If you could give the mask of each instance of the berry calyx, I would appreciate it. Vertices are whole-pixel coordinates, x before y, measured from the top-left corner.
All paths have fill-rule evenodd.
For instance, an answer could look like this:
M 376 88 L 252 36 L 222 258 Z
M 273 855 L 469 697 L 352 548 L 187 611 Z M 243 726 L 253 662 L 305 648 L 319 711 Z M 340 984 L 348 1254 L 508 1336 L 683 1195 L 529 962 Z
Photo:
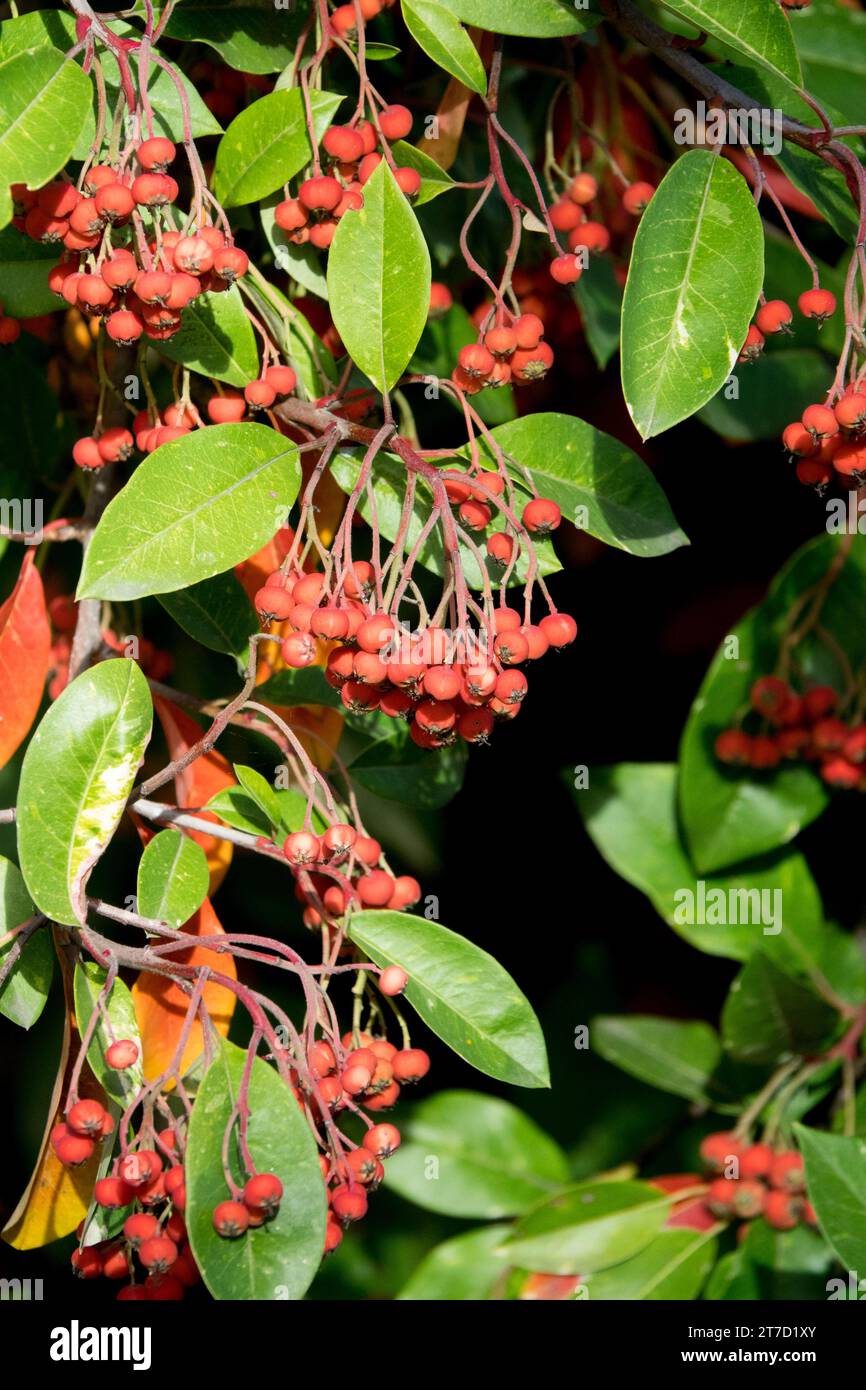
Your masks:
M 837 303 L 835 295 L 830 291 L 818 288 L 806 291 L 798 297 L 798 307 L 803 315 L 818 321 L 819 326 L 835 313 Z

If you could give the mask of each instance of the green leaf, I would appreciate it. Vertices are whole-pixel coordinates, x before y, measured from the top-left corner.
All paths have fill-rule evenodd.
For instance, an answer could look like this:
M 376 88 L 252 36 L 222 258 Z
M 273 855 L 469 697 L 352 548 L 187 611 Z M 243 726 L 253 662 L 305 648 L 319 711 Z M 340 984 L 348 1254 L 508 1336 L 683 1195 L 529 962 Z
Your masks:
M 514 1264 L 536 1271 L 559 1275 L 592 1273 L 631 1258 L 650 1243 L 662 1227 L 669 1210 L 669 1199 L 652 1186 L 639 1182 L 596 1181 L 583 1183 L 551 1199 L 522 1218 L 502 1247 Z
M 680 811 L 690 853 L 699 871 L 711 872 L 789 842 L 826 807 L 829 796 L 820 780 L 807 765 L 790 765 L 766 774 L 722 767 L 714 756 L 714 741 L 719 732 L 731 726 L 748 703 L 750 686 L 758 676 L 774 669 L 787 617 L 798 596 L 823 577 L 837 552 L 839 537 L 825 534 L 804 545 L 777 575 L 764 602 L 746 616 L 723 642 L 700 688 L 684 731 L 680 751 Z M 822 608 L 821 623 L 857 670 L 866 657 L 866 545 L 858 536 Z M 827 682 L 842 690 L 846 679 L 832 650 L 813 633 L 808 633 L 797 649 L 797 661 L 804 684 Z
M 347 934 L 380 966 L 399 964 L 410 977 L 404 996 L 427 1025 L 443 1041 L 478 1070 L 503 1082 L 530 1087 L 545 1087 L 550 1084 L 543 1034 L 529 1003 L 502 966 L 478 946 L 442 926 L 418 917 L 385 910 L 352 914 Z
M 445 1091 L 415 1106 L 401 1124 L 402 1145 L 387 1163 L 388 1187 L 422 1208 L 452 1217 L 492 1219 L 521 1214 L 569 1181 L 568 1163 L 560 1148 L 530 1118 L 504 1100 L 469 1091 Z
M 398 723 L 388 738 L 376 740 L 351 762 L 350 767 L 353 782 L 386 799 L 403 803 L 421 810 L 439 810 L 461 790 L 467 765 L 467 748 L 459 743 L 437 751 L 434 757 L 428 756 L 429 750 L 420 749 L 411 741 L 406 724 Z M 363 730 L 363 715 L 358 726 Z
M 132 995 L 122 979 L 116 978 L 105 1006 L 110 1023 L 110 1030 L 101 1011 L 87 1054 L 87 1060 L 93 1073 L 109 1096 L 125 1109 L 144 1083 L 141 1040 Z M 74 994 L 76 1019 L 81 1036 L 85 1033 L 108 974 L 94 961 L 80 961 L 74 968 Z M 120 1071 L 108 1065 L 104 1055 L 114 1040 L 129 1040 L 135 1042 L 139 1050 L 138 1058 L 132 1066 Z
M 249 652 L 249 637 L 259 630 L 259 621 L 254 609 L 243 588 L 232 572 L 228 571 L 171 593 L 158 595 L 159 602 L 182 629 L 197 642 L 211 650 L 232 655 L 242 666 Z
M 710 873 L 698 878 L 680 837 L 677 816 L 677 769 L 671 764 L 621 764 L 614 767 L 593 769 L 591 787 L 574 794 L 592 841 L 614 870 L 646 895 L 666 922 L 695 949 L 745 962 L 759 948 L 788 970 L 822 973 L 843 997 L 856 1001 L 866 992 L 866 967 L 852 938 L 825 921 L 818 889 L 803 856 L 791 849 L 744 861 L 729 873 Z
M 623 302 L 622 333 L 622 385 L 629 412 L 642 438 L 651 438 L 694 414 L 714 396 L 726 380 L 744 342 L 763 278 L 763 236 L 760 218 L 747 184 L 728 162 L 707 151 L 694 150 L 681 157 L 669 170 L 640 221 L 634 244 Z
M 153 111 L 153 134 L 166 136 L 179 144 L 184 134 L 184 112 L 180 94 L 170 75 L 162 69 L 151 67 L 148 82 L 148 91 Z M 184 91 L 189 110 L 189 129 L 194 139 L 221 134 L 223 129 L 199 95 L 194 85 L 175 69 Z M 95 135 L 98 104 L 97 93 L 94 89 L 91 113 L 79 137 L 72 158 L 83 160 L 87 158 Z M 121 89 L 118 83 L 109 79 L 105 84 L 108 110 L 115 109 Z M 139 32 L 131 26 L 115 26 L 115 32 L 128 27 L 130 34 L 137 36 Z
M 862 12 L 845 8 L 835 3 L 825 3 L 796 15 L 791 27 L 802 64 L 805 88 L 823 104 L 830 103 L 844 114 L 843 124 L 863 124 L 866 120 L 866 93 L 863 88 L 866 75 L 866 48 L 863 43 L 866 32 L 866 17 Z
M 9 185 L 20 182 L 31 188 L 40 188 L 65 165 L 75 146 L 79 133 L 90 111 L 91 83 L 77 64 L 67 60 L 55 48 L 44 47 L 21 52 L 0 62 L 0 227 L 6 226 L 14 215 Z
M 218 574 L 249 557 L 270 540 L 285 519 L 298 491 L 300 473 L 296 446 L 263 425 L 249 423 L 212 426 L 161 446 L 140 464 L 127 484 L 108 506 L 90 540 L 76 596 L 127 599 L 176 590 Z
M 341 219 L 329 253 L 327 281 L 333 321 L 349 355 L 380 391 L 390 390 L 407 367 L 427 320 L 431 278 L 429 252 L 414 213 L 383 159 L 364 187 L 364 207 Z
M 230 124 L 218 147 L 214 172 L 214 192 L 225 206 L 234 207 L 258 201 L 285 184 L 311 160 L 313 153 L 307 128 L 303 97 L 299 88 L 272 92 L 246 107 Z M 309 96 L 317 143 L 322 138 L 343 98 L 328 92 L 312 91 Z
M 699 413 L 699 418 L 715 432 L 727 439 L 738 441 L 768 440 L 777 441 L 786 425 L 801 414 L 807 405 L 821 399 L 826 390 L 828 365 L 826 357 L 812 349 L 792 349 L 788 351 L 771 352 L 754 363 L 740 365 L 734 378 L 738 394 L 731 397 L 728 383 Z
M 38 1020 L 46 1003 L 53 976 L 54 954 L 50 929 L 45 925 L 38 927 L 25 946 L 18 961 L 0 988 L 0 1013 L 22 1028 L 29 1029 Z M 19 869 L 12 861 L 0 856 L 0 937 L 34 917 L 36 911 Z M 0 966 L 2 966 L 14 942 L 0 948 Z
M 229 825 L 236 829 L 259 836 L 271 837 L 271 823 L 256 801 L 240 787 L 227 787 L 213 796 L 207 804 L 206 809 L 213 812 Z
M 589 7 L 577 9 L 565 0 L 449 0 L 448 9 L 462 22 L 489 30 L 495 33 L 536 38 L 548 38 L 583 33 L 597 25 L 601 18 L 596 0 L 590 0 Z
M 575 298 L 579 307 L 588 344 L 599 368 L 604 370 L 619 347 L 621 327 L 622 303 L 622 291 L 610 259 L 599 257 L 593 261 L 590 273 L 584 274 L 574 287 Z
M 4 61 L 25 51 L 40 48 L 53 48 L 62 52 L 73 46 L 75 39 L 75 21 L 72 15 L 57 11 L 42 10 L 5 20 L 0 25 L 0 61 Z
M 185 308 L 180 329 L 172 339 L 159 343 L 159 351 L 171 360 L 182 364 L 191 370 L 217 379 L 235 387 L 243 387 L 259 374 L 259 361 L 253 329 L 245 312 L 238 287 L 233 285 L 229 290 L 202 294 Z
M 258 1229 L 250 1229 L 236 1242 L 216 1235 L 212 1221 L 214 1208 L 227 1197 L 221 1154 L 225 1131 L 241 1086 L 247 1053 L 225 1041 L 203 1080 L 193 1107 L 186 1158 L 187 1192 L 186 1218 L 192 1252 L 212 1297 L 222 1300 L 297 1300 L 302 1298 L 316 1272 L 323 1254 L 326 1211 L 325 1191 L 312 1132 L 291 1091 L 272 1068 L 258 1057 L 253 1063 L 249 1089 L 250 1114 L 247 1138 L 257 1171 L 276 1173 L 285 1191 L 277 1216 Z M 245 1180 L 235 1137 L 229 1145 L 229 1163 L 237 1182 Z
M 507 1257 L 501 1252 L 501 1244 L 510 1227 L 503 1224 L 484 1227 L 464 1233 L 433 1248 L 415 1269 L 407 1282 L 396 1296 L 398 1301 L 482 1301 L 488 1299 L 499 1276 L 508 1265 Z
M 320 705 L 335 709 L 344 709 L 338 692 L 328 683 L 321 668 L 313 666 L 308 668 L 294 669 L 288 668 L 278 672 L 256 688 L 256 698 L 260 701 L 274 706 Z
M 703 1231 L 685 1228 L 660 1231 L 644 1249 L 623 1262 L 591 1276 L 588 1281 L 589 1301 L 683 1301 L 696 1299 L 716 1259 L 718 1244 L 717 1234 L 719 1226 Z
M 505 454 L 513 480 L 525 483 L 520 470 L 528 469 L 539 492 L 557 502 L 566 518 L 607 543 L 641 556 L 664 554 L 689 542 L 677 524 L 664 493 L 645 464 L 628 447 L 580 419 L 559 413 L 541 413 L 524 417 L 495 428 L 490 434 Z M 487 439 L 478 441 L 481 458 L 494 468 L 496 459 Z
M 243 73 L 264 74 L 279 72 L 292 60 L 301 29 L 309 16 L 306 5 L 287 5 L 276 9 L 272 0 L 184 0 L 175 6 L 166 29 L 166 36 L 186 42 L 199 42 L 211 46 L 223 62 Z
M 6 313 L 15 317 L 30 317 L 55 312 L 62 302 L 47 286 L 48 271 L 58 260 L 57 247 L 34 241 L 14 227 L 6 227 L 0 233 L 0 300 Z
M 381 452 L 375 462 L 373 473 L 376 518 L 380 534 L 388 540 L 394 540 L 399 531 L 408 477 L 405 464 L 396 456 Z M 335 457 L 329 470 L 337 485 L 348 494 L 352 492 L 360 474 L 362 452 L 355 448 L 342 448 Z M 406 534 L 404 548 L 407 553 L 414 547 L 430 511 L 432 496 L 428 483 L 418 477 L 416 481 L 415 502 Z M 421 546 L 417 556 L 417 564 L 437 575 L 444 575 L 446 568 L 446 555 L 440 526 L 435 526 Z M 482 589 L 484 582 L 481 565 L 474 550 L 460 542 L 460 559 L 466 583 L 471 589 Z M 562 567 L 549 540 L 534 540 L 539 572 L 543 577 L 560 571 Z M 515 565 L 509 582 L 516 586 L 525 584 L 529 556 L 524 551 Z M 363 491 L 357 510 L 368 523 L 372 521 L 373 511 L 366 489 Z M 484 559 L 484 549 L 476 545 L 486 570 L 496 583 L 502 572 Z
M 421 176 L 421 186 L 418 193 L 412 200 L 414 206 L 421 206 L 455 187 L 454 181 L 445 170 L 419 148 L 403 140 L 399 140 L 392 145 L 392 154 L 398 167 L 410 167 L 416 169 Z
M 821 1051 L 832 1039 L 838 1019 L 838 1013 L 812 990 L 782 970 L 761 951 L 756 951 L 732 984 L 722 1012 L 722 1034 L 726 1050 L 736 1059 L 755 1065 L 776 1065 L 796 1054 L 811 1054 Z
M 665 8 L 695 25 L 697 29 L 715 37 L 728 49 L 798 85 L 802 84 L 802 75 L 790 23 L 785 14 L 773 0 L 672 0 L 671 0 L 664 0 Z
M 716 1030 L 704 1022 L 692 1022 L 638 1015 L 598 1016 L 591 1024 L 592 1048 L 609 1062 L 650 1085 L 692 1101 L 707 1103 L 713 1074 L 721 1059 L 722 1047 Z
M 794 1130 L 804 1159 L 809 1198 L 815 1209 L 821 1231 L 835 1252 L 845 1269 L 862 1272 L 866 1266 L 866 1140 L 860 1137 L 846 1137 L 827 1134 L 796 1124 Z
M 209 885 L 209 870 L 206 856 L 200 845 L 181 832 L 170 828 L 159 832 L 146 846 L 139 862 L 137 882 L 138 912 L 146 917 L 165 922 L 171 927 L 179 928 L 192 917 L 207 896 Z
M 483 96 L 487 89 L 487 79 L 483 64 L 473 43 L 452 12 L 436 0 L 402 0 L 403 19 L 409 32 L 416 42 L 434 63 L 459 80 L 468 88 Z
M 48 709 L 29 743 L 21 770 L 17 807 L 18 850 L 21 869 L 31 897 L 41 911 L 52 920 L 71 926 L 84 922 L 86 885 L 91 871 L 108 844 L 120 820 L 151 733 L 152 705 L 147 681 L 134 661 L 112 658 L 79 675 Z
M 260 210 L 262 229 L 273 253 L 276 266 L 306 290 L 322 299 L 327 299 L 327 286 L 322 253 L 309 243 L 300 246 L 291 242 L 275 221 L 275 209 L 283 194 L 277 193 L 262 204 Z
M 235 764 L 233 769 L 240 785 L 266 818 L 269 827 L 279 827 L 282 819 L 282 813 L 277 791 L 256 769 L 239 764 Z

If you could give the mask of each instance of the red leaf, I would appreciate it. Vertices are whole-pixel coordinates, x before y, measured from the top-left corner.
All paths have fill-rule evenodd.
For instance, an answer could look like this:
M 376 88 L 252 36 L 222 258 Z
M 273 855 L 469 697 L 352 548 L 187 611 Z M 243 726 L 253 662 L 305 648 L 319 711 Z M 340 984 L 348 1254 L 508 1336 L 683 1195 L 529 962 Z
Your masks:
M 15 588 L 0 610 L 0 768 L 7 763 L 28 733 L 39 709 L 50 662 L 51 634 L 41 577 L 35 567 L 33 550 L 27 550 Z

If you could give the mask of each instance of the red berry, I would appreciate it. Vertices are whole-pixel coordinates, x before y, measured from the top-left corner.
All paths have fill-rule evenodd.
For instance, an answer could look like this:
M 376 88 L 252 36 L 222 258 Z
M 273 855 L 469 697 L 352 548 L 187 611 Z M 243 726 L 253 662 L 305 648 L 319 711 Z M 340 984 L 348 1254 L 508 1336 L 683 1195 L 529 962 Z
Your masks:
M 95 1146 L 92 1139 L 66 1132 L 52 1144 L 57 1157 L 64 1166 L 71 1167 L 78 1167 L 87 1162 L 93 1155 L 95 1151 Z
M 255 1211 L 264 1212 L 269 1218 L 276 1213 L 283 1195 L 283 1186 L 279 1178 L 275 1174 L 266 1173 L 257 1175 L 249 1179 L 244 1188 L 243 1198 L 245 1205 Z
M 358 131 L 349 126 L 331 126 L 325 133 L 322 143 L 327 153 L 341 162 L 348 163 L 355 163 L 362 157 L 365 151 L 365 141 Z
M 283 230 L 291 232 L 305 226 L 309 220 L 306 208 L 296 199 L 287 199 L 277 205 L 274 212 L 276 224 Z
M 845 429 L 856 430 L 861 430 L 866 422 L 866 394 L 859 392 L 855 392 L 850 395 L 842 397 L 836 404 L 834 409 L 835 417 L 839 425 Z
M 784 681 L 774 676 L 764 676 L 754 682 L 750 691 L 750 701 L 754 709 L 769 718 L 775 716 L 782 708 L 791 695 L 790 689 Z
M 373 870 L 359 879 L 357 887 L 358 896 L 362 904 L 366 907 L 386 907 L 392 895 L 394 880 L 385 870 Z
M 136 201 L 130 188 L 118 182 L 104 185 L 97 191 L 94 200 L 96 208 L 101 217 L 110 222 L 114 223 L 128 218 L 135 208 Z
M 136 1213 L 127 1218 L 123 1227 L 124 1236 L 135 1249 L 144 1241 L 151 1240 L 159 1234 L 159 1223 L 156 1217 L 149 1213 Z
M 544 498 L 535 498 L 527 504 L 523 512 L 522 520 L 527 529 L 531 532 L 545 537 L 560 525 L 561 519 L 561 512 L 559 507 L 552 499 Z
M 176 1244 L 168 1237 L 164 1235 L 158 1235 L 142 1241 L 138 1248 L 138 1255 L 142 1265 L 152 1274 L 164 1274 L 171 1268 L 177 1258 L 178 1252 Z
M 220 1203 L 213 1212 L 213 1227 L 221 1237 L 232 1239 L 239 1237 L 248 1229 L 250 1222 L 250 1214 L 244 1204 L 231 1200 Z
M 837 692 L 830 686 L 823 685 L 814 687 L 803 695 L 804 710 L 806 717 L 813 722 L 822 719 L 831 714 L 836 707 L 838 700 Z
M 558 284 L 567 285 L 577 283 L 583 272 L 583 268 L 577 256 L 573 254 L 567 254 L 555 258 L 551 263 L 549 269 L 552 277 Z
M 248 404 L 255 409 L 263 409 L 272 405 L 276 398 L 276 391 L 270 383 L 263 379 L 258 379 L 247 384 L 244 390 L 244 397 Z
M 494 359 L 492 354 L 484 345 L 476 343 L 467 345 L 460 349 L 458 356 L 458 363 L 461 369 L 473 377 L 486 377 L 492 371 L 494 364 Z
M 429 314 L 431 318 L 437 318 L 448 312 L 453 303 L 453 297 L 449 288 L 440 282 L 433 281 L 431 284 Z
M 575 177 L 567 191 L 568 196 L 575 204 L 585 205 L 593 201 L 598 192 L 598 185 L 596 180 L 590 173 L 582 172 Z
M 721 1173 L 733 1160 L 739 1165 L 744 1149 L 742 1142 L 732 1132 L 715 1132 L 706 1136 L 701 1143 L 699 1152 L 704 1165 L 713 1172 Z
M 75 1275 L 82 1279 L 90 1279 L 100 1277 L 103 1271 L 103 1255 L 96 1246 L 88 1246 L 81 1249 L 75 1249 L 72 1254 L 71 1261 Z
M 321 857 L 321 847 L 318 837 L 310 831 L 298 831 L 290 834 L 283 843 L 283 853 L 290 863 L 296 866 L 303 866 L 318 862 Z
M 382 133 L 388 141 L 406 139 L 412 130 L 413 118 L 411 113 L 404 105 L 392 105 L 387 107 L 379 113 L 379 126 Z
M 133 1040 L 125 1039 L 116 1041 L 110 1045 L 105 1054 L 105 1060 L 110 1067 L 117 1070 L 124 1070 L 131 1066 L 139 1059 L 139 1047 Z
M 416 197 L 420 190 L 421 184 L 421 174 L 414 168 L 405 166 L 395 169 L 394 174 L 395 180 L 399 188 L 407 197 L 412 198 Z
M 806 291 L 798 297 L 798 307 L 803 314 L 822 323 L 836 311 L 836 296 L 829 291 L 818 288 Z
M 230 284 L 245 275 L 249 267 L 249 258 L 245 252 L 236 246 L 226 246 L 216 251 L 213 258 L 213 273 Z
M 568 244 L 571 251 L 575 251 L 579 248 L 585 248 L 588 252 L 605 253 L 610 247 L 610 231 L 600 222 L 588 221 L 583 223 L 571 231 L 568 236 Z
M 291 633 L 281 644 L 281 652 L 285 664 L 292 669 L 303 669 L 314 664 L 318 657 L 318 647 L 314 637 L 307 633 Z
M 781 754 L 778 746 L 774 739 L 768 736 L 758 735 L 752 739 L 750 749 L 750 767 L 756 770 L 769 770 L 775 768 L 779 763 Z
M 370 1153 L 383 1160 L 387 1158 L 399 1148 L 401 1141 L 400 1131 L 393 1125 L 388 1123 L 382 1123 L 372 1127 L 364 1136 L 363 1145 Z
M 709 1186 L 705 1199 L 706 1205 L 715 1218 L 728 1219 L 733 1215 L 736 1190 L 738 1185 L 734 1180 L 726 1178 L 716 1178 Z
M 244 397 L 235 393 L 226 393 L 221 396 L 212 397 L 208 402 L 206 408 L 208 416 L 212 423 L 217 424 L 239 422 L 246 412 L 246 401 Z
M 401 994 L 405 990 L 410 978 L 400 966 L 392 965 L 385 968 L 379 978 L 378 984 L 380 992 L 389 997 Z
M 119 310 L 107 316 L 104 322 L 106 331 L 110 338 L 119 345 L 130 345 L 136 342 L 141 336 L 144 330 L 144 324 L 137 314 L 128 310 Z
M 340 183 L 335 178 L 326 175 L 311 178 L 302 183 L 299 190 L 298 198 L 303 207 L 311 211 L 333 211 L 341 200 L 342 190 Z
M 180 238 L 174 247 L 172 253 L 174 265 L 177 270 L 198 276 L 207 273 L 213 265 L 215 253 L 205 238 L 197 235 L 191 235 Z
M 160 207 L 174 202 L 178 196 L 178 185 L 172 177 L 163 173 L 146 173 L 138 175 L 133 182 L 131 190 L 136 203 L 150 207 Z
M 748 734 L 738 729 L 729 729 L 719 734 L 715 741 L 714 749 L 716 757 L 720 762 L 734 766 L 746 766 L 750 765 L 752 739 Z
M 420 1049 L 407 1049 L 397 1053 L 393 1060 L 393 1073 L 395 1078 L 403 1084 L 410 1084 L 418 1082 L 430 1071 L 430 1059 L 428 1054 Z
M 575 640 L 578 632 L 577 624 L 571 616 L 561 612 L 548 614 L 540 620 L 539 626 L 541 631 L 551 647 L 558 648 L 568 645 Z
M 805 1175 L 802 1155 L 796 1151 L 791 1150 L 778 1153 L 775 1157 L 769 1172 L 769 1182 L 772 1187 L 793 1193 L 799 1193 L 805 1191 Z
M 773 1149 L 767 1144 L 757 1143 L 751 1145 L 744 1150 L 741 1157 L 739 1168 L 741 1178 L 748 1180 L 767 1177 L 775 1157 Z
M 833 410 L 821 404 L 812 404 L 805 409 L 802 416 L 802 422 L 805 428 L 814 436 L 818 438 L 830 438 L 838 432 L 839 426 L 836 416 Z
M 771 300 L 760 306 L 755 316 L 757 327 L 765 334 L 772 334 L 785 331 L 789 328 L 793 318 L 791 307 L 785 301 L 777 300 Z
M 107 1112 L 99 1102 L 94 1100 L 80 1100 L 71 1107 L 66 1117 L 67 1126 L 74 1133 L 89 1138 L 94 1138 L 101 1135 Z
M 164 137 L 154 137 L 144 141 L 136 150 L 136 158 L 141 168 L 149 171 L 156 170 L 164 170 L 174 159 L 176 155 L 176 148 L 172 141 Z
M 510 365 L 515 380 L 519 382 L 532 381 L 543 378 L 552 365 L 554 358 L 553 351 L 546 342 L 540 341 L 536 347 L 524 350 L 520 348 L 513 354 Z
M 97 1181 L 94 1187 L 94 1198 L 98 1204 L 109 1209 L 119 1209 L 130 1204 L 134 1195 L 134 1191 L 121 1177 L 107 1177 Z
M 274 390 L 277 396 L 285 397 L 294 389 L 297 382 L 297 376 L 293 369 L 287 366 L 279 365 L 272 365 L 267 368 L 264 374 L 264 379 Z
M 626 189 L 622 197 L 623 208 L 630 214 L 640 216 L 651 200 L 656 190 L 652 184 L 645 182 L 636 182 Z
M 508 357 L 515 351 L 518 345 L 516 332 L 513 328 L 501 327 L 494 327 L 485 334 L 484 345 L 495 357 Z
M 782 1191 L 777 1190 L 768 1192 L 766 1198 L 762 1215 L 768 1225 L 777 1230 L 790 1230 L 796 1227 L 803 1211 L 803 1201 L 795 1195 Z
M 762 354 L 765 344 L 765 336 L 755 324 L 751 324 L 738 359 L 741 363 L 755 361 Z
M 332 1190 L 331 1201 L 331 1208 L 335 1216 L 345 1223 L 360 1220 L 365 1216 L 368 1208 L 368 1200 L 362 1187 L 352 1187 L 342 1184 Z
M 512 326 L 516 338 L 517 348 L 523 351 L 527 351 L 538 347 L 544 334 L 544 325 L 542 321 L 536 314 L 528 313 L 518 317 Z

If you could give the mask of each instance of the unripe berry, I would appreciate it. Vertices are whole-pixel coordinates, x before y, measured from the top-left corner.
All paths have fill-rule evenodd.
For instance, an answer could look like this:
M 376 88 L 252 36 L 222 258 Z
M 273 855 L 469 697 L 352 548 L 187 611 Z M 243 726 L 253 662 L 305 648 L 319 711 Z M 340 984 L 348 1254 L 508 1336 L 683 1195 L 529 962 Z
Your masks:
M 413 119 L 411 112 L 404 105 L 392 105 L 387 107 L 379 113 L 379 127 L 385 138 L 390 141 L 407 138 L 412 131 Z
M 656 190 L 652 184 L 645 182 L 635 182 L 623 192 L 622 203 L 625 210 L 632 215 L 640 216 L 651 200 Z
M 150 171 L 163 171 L 174 159 L 176 155 L 176 149 L 172 141 L 165 137 L 153 137 L 141 143 L 136 150 L 136 159 L 141 168 Z
M 805 316 L 816 320 L 821 324 L 836 311 L 836 296 L 829 291 L 821 288 L 806 291 L 798 297 L 798 307 Z
M 778 300 L 771 300 L 760 306 L 756 314 L 755 319 L 758 328 L 765 334 L 772 334 L 788 330 L 793 318 L 791 307 L 784 301 Z
M 213 1213 L 213 1225 L 218 1235 L 229 1239 L 233 1239 L 243 1235 L 250 1225 L 250 1214 L 247 1209 L 242 1203 L 234 1201 L 224 1201 L 217 1206 Z
M 275 1174 L 266 1173 L 257 1175 L 249 1179 L 244 1188 L 243 1199 L 246 1206 L 254 1211 L 262 1212 L 268 1217 L 272 1217 L 278 1209 L 283 1195 L 283 1186 L 279 1178 Z
M 383 970 L 378 981 L 378 986 L 381 993 L 389 997 L 401 994 L 405 989 L 409 981 L 407 973 L 400 966 L 390 965 Z

